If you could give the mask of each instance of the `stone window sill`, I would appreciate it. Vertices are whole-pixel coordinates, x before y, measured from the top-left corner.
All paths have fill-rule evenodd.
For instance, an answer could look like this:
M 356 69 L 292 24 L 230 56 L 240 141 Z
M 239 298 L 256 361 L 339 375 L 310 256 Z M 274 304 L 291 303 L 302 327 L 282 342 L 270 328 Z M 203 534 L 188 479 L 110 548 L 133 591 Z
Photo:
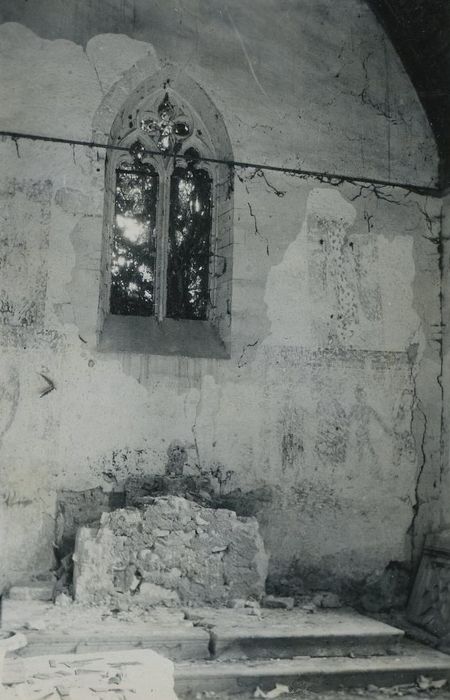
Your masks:
M 161 323 L 152 317 L 109 315 L 106 319 L 99 341 L 99 350 L 105 352 L 123 352 L 143 354 L 171 355 L 225 359 L 230 357 L 215 327 L 207 321 L 165 319 Z

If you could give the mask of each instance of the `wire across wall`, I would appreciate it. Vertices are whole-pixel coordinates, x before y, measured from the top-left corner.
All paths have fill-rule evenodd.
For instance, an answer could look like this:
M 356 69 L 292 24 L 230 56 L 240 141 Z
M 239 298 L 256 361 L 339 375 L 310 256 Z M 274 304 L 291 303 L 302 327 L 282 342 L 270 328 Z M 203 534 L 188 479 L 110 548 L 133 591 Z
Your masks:
M 155 315 L 159 321 L 166 316 L 173 318 L 209 318 L 209 313 L 224 313 L 223 304 L 217 302 L 217 290 L 222 284 L 226 290 L 226 280 L 217 281 L 227 273 L 227 259 L 213 247 L 196 261 L 199 270 L 206 271 L 204 275 L 195 275 L 203 283 L 193 288 L 191 277 L 192 260 L 184 255 L 182 250 L 172 250 L 173 255 L 161 255 L 156 246 L 155 260 L 142 260 L 135 255 L 135 251 L 127 248 L 117 234 L 120 228 L 118 224 L 114 226 L 115 247 L 110 261 L 112 272 L 112 292 L 117 287 L 120 299 L 119 309 L 112 312 L 117 314 Z M 279 196 L 286 194 L 267 181 L 265 172 L 278 173 L 303 179 L 313 179 L 323 184 L 338 186 L 346 183 L 360 189 L 351 201 L 361 196 L 363 192 L 372 193 L 377 199 L 392 203 L 398 203 L 390 189 L 403 190 L 403 198 L 413 193 L 423 196 L 440 197 L 444 194 L 438 187 L 428 187 L 384 179 L 253 162 L 201 156 L 196 151 L 188 156 L 175 150 L 155 150 L 141 145 L 138 157 L 153 156 L 173 159 L 173 169 L 187 168 L 186 172 L 199 174 L 203 171 L 190 167 L 202 163 L 216 164 L 229 167 L 228 186 L 232 191 L 234 175 L 243 183 L 257 175 L 262 176 L 268 186 Z M 20 157 L 19 140 L 67 145 L 72 147 L 75 160 L 75 147 L 131 154 L 136 163 L 136 156 L 130 146 L 22 132 L 0 130 L 1 140 L 11 139 L 15 144 L 18 157 Z M 134 228 L 128 238 L 133 242 L 140 225 L 148 222 L 136 221 Z M 170 298 L 170 293 L 181 286 L 184 290 L 183 305 L 175 292 Z M 248 203 L 249 211 L 255 222 L 255 232 L 260 235 L 250 201 Z M 253 170 L 251 174 L 239 174 L 238 170 Z M 133 223 L 129 216 L 124 218 L 129 228 Z M 140 284 L 138 272 L 149 284 Z M 169 239 L 172 231 L 173 217 L 169 221 Z M 187 308 L 188 312 L 180 312 L 182 306 Z M 267 252 L 269 256 L 269 244 L 266 238 Z M 136 296 L 140 304 L 137 310 L 136 303 Z M 193 303 L 193 290 L 197 294 Z M 126 171 L 129 177 L 134 171 Z M 117 182 L 115 193 L 117 206 Z M 115 298 L 111 292 L 111 298 L 113 303 Z M 132 302 L 133 310 L 128 308 Z M 229 315 L 228 301 L 226 307 Z M 186 225 L 186 230 L 192 228 Z
M 378 178 L 371 178 L 359 175 L 352 175 L 307 169 L 281 166 L 262 163 L 199 156 L 193 161 L 225 165 L 235 169 L 253 169 L 257 171 L 281 173 L 304 178 L 312 178 L 324 183 L 335 185 L 346 183 L 357 185 L 364 185 L 376 187 L 392 187 L 427 196 L 438 197 L 442 196 L 443 192 L 439 187 L 430 187 Z M 0 138 L 9 138 L 17 144 L 19 140 L 25 140 L 47 142 L 109 151 L 129 152 L 129 148 L 120 145 L 75 139 L 12 131 L 0 130 Z M 161 156 L 161 151 L 144 148 L 141 154 L 152 156 Z M 184 157 L 174 152 L 165 152 L 165 156 L 175 159 Z

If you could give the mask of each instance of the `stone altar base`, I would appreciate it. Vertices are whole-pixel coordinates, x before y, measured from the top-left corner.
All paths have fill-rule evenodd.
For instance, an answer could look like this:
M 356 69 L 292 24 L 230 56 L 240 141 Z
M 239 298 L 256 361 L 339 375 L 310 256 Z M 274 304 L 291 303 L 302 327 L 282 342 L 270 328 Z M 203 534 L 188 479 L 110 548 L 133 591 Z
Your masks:
M 178 602 L 189 603 L 228 604 L 232 599 L 253 597 L 259 599 L 264 593 L 268 564 L 268 559 L 256 519 L 239 517 L 231 510 L 206 508 L 180 497 L 169 496 L 157 498 L 144 509 L 122 509 L 103 514 L 99 529 L 82 528 L 78 531 L 74 559 L 74 577 L 75 599 L 79 602 L 88 603 L 111 602 L 120 605 L 128 604 L 147 606 L 163 603 L 175 606 Z

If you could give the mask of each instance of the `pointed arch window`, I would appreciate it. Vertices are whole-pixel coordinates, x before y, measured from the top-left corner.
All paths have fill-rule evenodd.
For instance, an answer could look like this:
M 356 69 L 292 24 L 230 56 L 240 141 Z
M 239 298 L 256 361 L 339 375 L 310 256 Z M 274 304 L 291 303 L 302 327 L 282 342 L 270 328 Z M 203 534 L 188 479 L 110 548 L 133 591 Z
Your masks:
M 213 219 L 213 171 L 201 163 L 201 155 L 209 154 L 208 144 L 201 140 L 203 132 L 192 114 L 166 92 L 155 109 L 148 109 L 142 114 L 128 115 L 128 133 L 120 145 L 129 146 L 129 154 L 121 155 L 116 161 L 114 213 L 111 260 L 110 313 L 117 315 L 156 316 L 160 321 L 165 318 L 199 320 L 207 320 L 212 301 L 210 292 L 212 227 Z
M 178 70 L 165 69 L 140 83 L 128 96 L 110 127 L 109 144 L 114 147 L 107 152 L 105 168 L 105 205 L 97 329 L 98 347 L 103 350 L 205 357 L 229 357 L 231 346 L 231 295 L 233 255 L 233 169 L 228 163 L 234 158 L 226 127 L 218 110 L 200 86 Z

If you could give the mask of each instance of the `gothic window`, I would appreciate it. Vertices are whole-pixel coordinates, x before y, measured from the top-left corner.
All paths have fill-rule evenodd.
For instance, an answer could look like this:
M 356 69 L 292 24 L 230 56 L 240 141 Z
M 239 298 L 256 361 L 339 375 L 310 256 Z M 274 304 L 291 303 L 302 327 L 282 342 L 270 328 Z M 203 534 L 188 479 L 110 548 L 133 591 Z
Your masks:
M 188 104 L 167 77 L 157 85 L 154 77 L 142 83 L 127 99 L 112 125 L 105 174 L 105 228 L 98 327 L 100 347 L 163 354 L 184 354 L 198 356 L 228 356 L 231 322 L 232 236 L 232 168 L 225 162 L 232 159 L 232 152 L 225 126 L 218 111 L 200 87 L 184 74 L 183 87 L 191 100 Z
M 210 275 L 210 250 L 212 227 L 212 174 L 201 165 L 200 148 L 192 146 L 195 119 L 172 100 L 166 91 L 155 112 L 146 112 L 139 120 L 137 129 L 132 128 L 132 135 L 137 139 L 132 144 L 127 155 L 119 160 L 115 175 L 115 199 L 111 264 L 110 313 L 120 315 L 155 316 L 161 320 L 165 318 L 203 320 L 208 318 Z M 129 126 L 134 128 L 135 118 L 129 114 Z M 146 148 L 159 154 L 146 155 Z

